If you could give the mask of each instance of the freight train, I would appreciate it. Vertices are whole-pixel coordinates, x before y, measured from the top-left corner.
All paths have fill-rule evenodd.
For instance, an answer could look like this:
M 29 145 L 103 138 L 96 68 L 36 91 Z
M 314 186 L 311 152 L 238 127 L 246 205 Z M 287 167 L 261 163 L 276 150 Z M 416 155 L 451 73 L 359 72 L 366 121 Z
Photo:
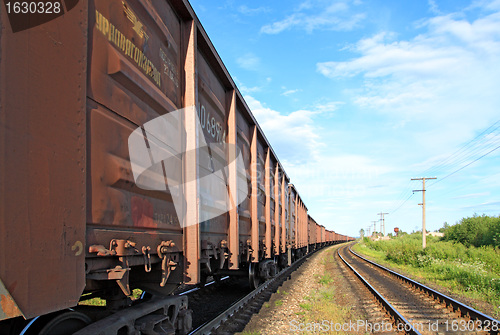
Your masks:
M 223 275 L 246 276 L 250 284 L 255 287 L 298 258 L 322 246 L 352 239 L 325 229 L 310 217 L 306 207 L 216 51 L 187 0 L 63 0 L 24 3 L 6 0 L 1 8 L 0 63 L 0 333 L 17 334 L 132 334 L 185 333 L 191 328 L 187 297 L 170 294 L 181 284 L 203 284 L 209 277 L 218 278 Z M 106 302 L 105 309 L 88 310 L 79 303 L 96 296 Z M 137 288 L 149 293 L 149 299 L 131 300 L 132 291 Z

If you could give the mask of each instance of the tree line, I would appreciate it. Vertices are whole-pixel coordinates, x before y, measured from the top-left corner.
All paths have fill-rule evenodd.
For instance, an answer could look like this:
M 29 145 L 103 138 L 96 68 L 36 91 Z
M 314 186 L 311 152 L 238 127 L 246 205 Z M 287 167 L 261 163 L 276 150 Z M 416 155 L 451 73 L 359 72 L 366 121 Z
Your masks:
M 444 233 L 443 241 L 454 241 L 459 242 L 467 246 L 476 246 L 474 247 L 489 246 L 500 247 L 500 216 L 488 216 L 484 214 L 480 216 L 474 213 L 474 216 L 461 219 L 457 224 L 451 226 L 445 223 L 443 228 L 439 230 Z

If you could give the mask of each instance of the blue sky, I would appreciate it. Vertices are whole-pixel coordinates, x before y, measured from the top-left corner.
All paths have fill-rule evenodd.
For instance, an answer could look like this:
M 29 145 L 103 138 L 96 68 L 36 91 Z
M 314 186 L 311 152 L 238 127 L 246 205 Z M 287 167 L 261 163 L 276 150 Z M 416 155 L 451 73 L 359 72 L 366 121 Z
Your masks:
M 500 1 L 472 0 L 425 1 L 367 0 L 216 1 L 190 0 L 194 9 L 222 59 L 308 207 L 310 215 L 329 229 L 354 236 L 380 218 L 377 213 L 386 211 L 386 233 L 397 227 L 405 231 L 421 230 L 421 193 L 411 193 L 423 184 L 410 178 L 437 177 L 436 181 L 427 181 L 427 230 L 442 228 L 444 221 L 452 224 L 464 217 L 476 214 L 500 215 L 500 128 L 500 74 Z

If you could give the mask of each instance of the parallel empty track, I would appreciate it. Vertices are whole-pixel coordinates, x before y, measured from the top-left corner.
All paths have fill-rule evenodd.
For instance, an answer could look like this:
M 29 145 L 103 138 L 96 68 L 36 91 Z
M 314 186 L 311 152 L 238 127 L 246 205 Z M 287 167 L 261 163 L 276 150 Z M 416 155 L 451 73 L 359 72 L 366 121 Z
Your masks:
M 392 331 L 400 331 L 411 334 L 498 334 L 500 322 L 476 310 L 408 278 L 394 272 L 364 258 L 351 251 L 349 245 L 338 249 L 338 254 L 342 259 L 357 275 L 365 280 L 365 286 L 369 287 L 373 294 L 378 294 L 377 300 L 394 321 Z

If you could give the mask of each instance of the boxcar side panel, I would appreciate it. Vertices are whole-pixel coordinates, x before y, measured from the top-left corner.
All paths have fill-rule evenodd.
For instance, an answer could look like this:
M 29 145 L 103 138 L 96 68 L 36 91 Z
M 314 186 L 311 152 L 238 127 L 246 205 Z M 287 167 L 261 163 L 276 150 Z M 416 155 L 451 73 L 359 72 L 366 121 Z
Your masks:
M 244 180 L 246 180 L 246 190 L 241 188 L 240 193 L 242 194 L 246 191 L 247 193 L 245 198 L 238 207 L 239 223 L 240 254 L 243 256 L 247 256 L 247 241 L 251 241 L 251 192 L 252 188 L 251 181 L 251 153 L 252 127 L 249 123 L 248 119 L 244 116 L 244 109 L 239 103 L 237 106 L 237 146 L 241 153 L 243 160 L 243 166 L 238 169 L 239 173 L 245 174 L 240 176 Z
M 85 187 L 86 159 L 85 109 L 87 53 L 87 1 L 83 0 L 65 14 L 46 23 L 13 33 L 3 3 L 1 11 L 0 54 L 0 243 L 0 302 L 0 320 L 23 314 L 27 318 L 72 306 L 77 303 L 84 287 L 85 229 L 86 192 Z
M 174 198 L 183 198 L 178 190 L 172 191 L 166 180 L 182 183 L 184 176 L 182 157 L 186 145 L 183 115 L 174 118 L 164 117 L 182 108 L 181 101 L 184 81 L 180 71 L 182 54 L 181 21 L 168 1 L 159 6 L 143 2 L 113 0 L 109 1 L 96 0 L 89 3 L 89 58 L 87 130 L 88 141 L 87 208 L 87 243 L 92 249 L 87 248 L 87 261 L 90 273 L 86 276 L 93 280 L 108 280 L 99 274 L 103 268 L 114 268 L 116 261 L 95 251 L 101 247 L 112 249 L 115 240 L 129 241 L 135 245 L 123 254 L 142 257 L 143 248 L 149 248 L 154 255 L 162 241 L 173 243 L 176 252 L 181 252 L 183 248 L 181 218 L 186 209 L 183 201 L 174 202 Z M 151 166 L 144 166 L 147 170 L 136 179 L 132 170 L 129 137 L 134 131 L 144 135 L 141 154 L 151 159 Z M 159 287 L 160 269 L 155 269 L 150 273 L 132 271 L 131 282 L 153 282 Z M 168 279 L 177 282 L 183 268 L 178 265 L 176 274 Z M 164 155 L 170 157 L 167 161 L 161 161 Z M 174 282 L 165 293 L 175 287 Z

